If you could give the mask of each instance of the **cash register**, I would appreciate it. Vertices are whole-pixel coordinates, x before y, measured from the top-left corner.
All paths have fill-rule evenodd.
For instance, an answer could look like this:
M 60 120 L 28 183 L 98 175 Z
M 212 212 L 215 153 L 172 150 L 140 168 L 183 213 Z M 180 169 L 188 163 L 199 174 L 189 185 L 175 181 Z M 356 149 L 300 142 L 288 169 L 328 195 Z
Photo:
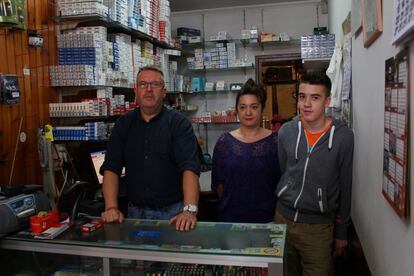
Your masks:
M 15 186 L 7 188 L 3 187 L 0 192 L 0 237 L 1 237 L 10 233 L 22 230 L 29 227 L 29 217 L 41 211 L 50 211 L 50 205 L 47 196 L 40 190 L 42 186 L 34 185 L 24 185 L 22 186 Z

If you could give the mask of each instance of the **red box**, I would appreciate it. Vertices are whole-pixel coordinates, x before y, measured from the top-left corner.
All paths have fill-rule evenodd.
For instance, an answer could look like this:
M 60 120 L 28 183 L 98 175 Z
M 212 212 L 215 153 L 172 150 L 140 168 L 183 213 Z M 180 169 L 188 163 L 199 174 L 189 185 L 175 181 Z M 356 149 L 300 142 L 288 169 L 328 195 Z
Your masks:
M 80 229 L 83 232 L 92 232 L 96 230 L 96 225 L 92 223 L 87 223 L 83 225 L 82 225 Z
M 50 215 L 42 216 L 35 215 L 30 217 L 30 221 L 31 229 L 32 233 L 36 233 L 36 234 L 40 233 L 44 231 L 50 227 Z
M 102 220 L 95 220 L 90 222 L 90 223 L 94 224 L 96 229 L 99 229 L 103 227 L 104 223 Z

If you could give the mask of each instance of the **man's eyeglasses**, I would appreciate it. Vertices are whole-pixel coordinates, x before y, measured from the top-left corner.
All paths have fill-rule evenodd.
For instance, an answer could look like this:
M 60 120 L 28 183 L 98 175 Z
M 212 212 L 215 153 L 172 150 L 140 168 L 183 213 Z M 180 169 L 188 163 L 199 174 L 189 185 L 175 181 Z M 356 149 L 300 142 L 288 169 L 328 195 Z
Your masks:
M 149 87 L 147 86 L 149 86 L 154 89 L 162 88 L 164 84 L 162 81 L 156 81 L 148 82 L 142 81 L 138 83 L 138 87 L 142 89 L 145 89 Z

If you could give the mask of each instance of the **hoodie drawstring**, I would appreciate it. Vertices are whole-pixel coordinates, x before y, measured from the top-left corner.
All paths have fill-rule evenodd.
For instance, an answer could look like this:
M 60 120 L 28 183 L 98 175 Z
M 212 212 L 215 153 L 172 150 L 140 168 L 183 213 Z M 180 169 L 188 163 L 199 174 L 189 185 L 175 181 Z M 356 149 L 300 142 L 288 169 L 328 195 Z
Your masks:
M 296 143 L 295 154 L 295 158 L 297 162 L 298 159 L 298 151 L 299 145 L 302 129 L 301 125 L 301 121 L 299 119 L 298 124 L 298 133 Z M 331 150 L 332 148 L 333 140 L 335 129 L 335 125 L 332 125 L 329 136 L 328 149 Z
M 332 149 L 333 138 L 335 130 L 335 125 L 332 125 L 331 129 L 330 130 L 329 140 L 328 147 L 329 150 Z
M 296 162 L 298 159 L 298 150 L 300 139 L 301 134 L 302 130 L 301 126 L 301 122 L 299 119 L 298 124 L 298 134 L 296 143 L 295 154 Z

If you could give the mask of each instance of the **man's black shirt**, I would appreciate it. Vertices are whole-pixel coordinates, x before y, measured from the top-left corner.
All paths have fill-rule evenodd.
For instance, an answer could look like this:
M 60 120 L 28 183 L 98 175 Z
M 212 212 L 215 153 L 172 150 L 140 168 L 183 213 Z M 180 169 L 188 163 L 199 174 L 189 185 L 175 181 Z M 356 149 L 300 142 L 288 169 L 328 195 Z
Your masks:
M 175 111 L 163 107 L 160 113 L 148 122 L 144 121 L 138 108 L 119 118 L 115 124 L 108 145 L 105 160 L 100 170 L 101 174 L 106 170 L 110 170 L 120 176 L 123 167 L 125 166 L 127 189 L 129 199 L 133 204 L 152 207 L 161 207 L 170 205 L 183 199 L 182 176 L 183 171 L 190 170 L 197 174 L 200 174 L 200 166 L 197 157 L 197 148 L 195 135 L 191 124 L 185 116 Z

